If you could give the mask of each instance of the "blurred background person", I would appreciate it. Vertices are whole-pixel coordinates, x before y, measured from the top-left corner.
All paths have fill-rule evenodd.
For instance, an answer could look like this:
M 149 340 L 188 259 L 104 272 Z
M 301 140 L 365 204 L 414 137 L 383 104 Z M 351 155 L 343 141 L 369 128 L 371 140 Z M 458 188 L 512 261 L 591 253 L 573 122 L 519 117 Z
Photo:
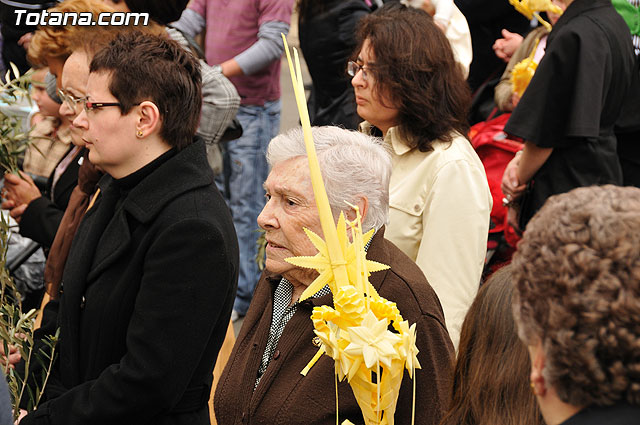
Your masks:
M 473 56 L 467 81 L 469 85 L 474 92 L 484 83 L 490 80 L 498 78 L 502 73 L 508 59 L 504 60 L 497 56 L 492 48 L 495 41 L 503 37 L 516 38 L 517 44 L 509 49 L 512 52 L 522 40 L 522 36 L 529 31 L 529 22 L 525 17 L 515 10 L 507 0 L 455 0 L 456 5 L 467 19 L 471 35 Z
M 513 287 L 511 266 L 507 265 L 494 273 L 480 289 L 463 322 L 454 375 L 451 407 L 439 425 L 545 425 L 529 384 L 530 361 L 526 347 L 519 339 L 512 311 L 512 301 Z
M 523 93 L 517 93 L 513 91 L 513 84 L 511 83 L 512 71 L 516 65 L 531 55 L 534 48 L 533 61 L 537 66 L 544 55 L 549 32 L 544 25 L 540 25 L 528 33 L 509 59 L 505 70 L 501 77 L 499 82 L 495 88 L 494 99 L 498 109 L 504 112 L 511 112 L 517 105 Z M 547 10 L 546 14 L 551 25 L 555 25 L 560 16 L 553 12 Z M 564 10 L 567 6 L 559 0 L 553 0 L 552 3 Z
M 527 346 L 531 360 L 530 381 L 547 425 L 584 425 L 591 424 L 628 425 L 640 423 L 640 256 L 640 188 L 608 186 L 575 189 L 567 193 L 551 197 L 529 223 L 513 260 L 513 270 L 515 286 L 513 309 L 520 337 Z
M 60 1 L 56 0 L 0 0 L 0 25 L 3 68 L 10 69 L 10 63 L 14 63 L 22 75 L 31 67 L 27 60 L 27 50 L 32 37 L 38 26 L 26 24 L 26 14 L 22 14 L 20 22 L 18 24 L 16 10 L 26 10 L 27 13 L 41 13 L 42 11 L 54 6 Z M 2 78 L 4 78 L 4 72 L 2 72 Z
M 445 34 L 451 45 L 456 61 L 463 67 L 463 74 L 465 78 L 468 76 L 470 63 L 472 62 L 472 42 L 469 27 L 465 17 L 456 6 L 452 0 L 401 0 L 400 2 L 408 6 L 419 8 L 423 9 L 433 17 L 436 24 Z
M 470 100 L 470 93 L 447 39 L 426 12 L 390 2 L 359 22 L 357 58 L 348 64 L 356 98 L 358 114 L 365 120 L 360 129 L 367 134 L 381 136 L 392 151 L 392 172 L 390 184 L 390 211 L 386 237 L 417 263 L 438 295 L 444 311 L 449 331 L 455 346 L 459 338 L 460 327 L 478 289 L 485 260 L 492 200 L 483 166 L 465 135 L 468 130 L 466 116 Z
M 524 139 L 524 149 L 508 165 L 503 176 L 502 187 L 507 203 L 511 207 L 510 221 L 513 226 L 524 230 L 527 222 L 551 195 L 566 192 L 574 188 L 598 184 L 623 184 L 623 176 L 617 153 L 617 140 L 614 129 L 632 85 L 634 72 L 638 72 L 630 34 L 627 25 L 608 0 L 562 0 L 567 9 L 558 20 L 548 37 L 545 53 L 530 83 L 504 128 L 507 134 Z
M 60 115 L 59 109 L 62 102 L 57 93 L 56 81 L 53 75 L 48 72 L 48 68 L 44 67 L 34 70 L 31 81 L 31 97 L 37 106 L 37 111 L 32 115 L 31 120 L 32 129 L 30 135 L 33 139 L 25 154 L 22 168 L 26 173 L 46 179 L 54 170 L 56 166 L 68 150 L 71 143 L 70 124 L 69 120 Z
M 28 175 L 5 174 L 5 186 L 8 197 L 2 202 L 2 209 L 10 209 L 10 215 L 20 223 L 20 234 L 40 243 L 43 248 L 48 250 L 53 242 L 73 190 L 77 184 L 79 170 L 83 165 L 85 152 L 83 139 L 77 128 L 70 126 L 72 144 L 49 177 L 43 194 Z M 71 35 L 83 27 L 68 25 L 66 26 L 43 26 L 34 34 L 29 47 L 28 58 L 33 64 L 49 67 L 50 72 L 56 75 L 60 96 L 70 109 L 60 114 L 68 121 L 73 119 L 84 89 L 83 80 L 73 82 L 76 86 L 76 91 L 67 91 L 61 84 L 62 69 L 71 52 L 69 45 Z M 95 19 L 101 12 L 112 12 L 112 9 L 98 1 L 86 0 L 68 0 L 53 8 L 48 12 L 85 12 L 92 13 Z
M 256 224 L 257 217 L 265 203 L 262 185 L 269 174 L 265 154 L 269 141 L 277 135 L 280 127 L 280 80 L 281 58 L 284 51 L 281 34 L 288 34 L 294 0 L 192 0 L 175 27 L 192 36 L 206 28 L 205 51 L 207 62 L 220 70 L 235 86 L 241 98 L 237 116 L 243 130 L 243 136 L 227 145 L 224 160 L 230 166 L 225 168 L 225 177 L 218 179 L 232 212 L 240 248 L 240 273 L 233 317 L 234 321 L 245 315 L 260 275 L 256 261 L 258 236 Z
M 309 100 L 309 113 L 312 126 L 337 125 L 350 129 L 357 129 L 361 120 L 356 111 L 355 95 L 345 68 L 356 46 L 355 30 L 357 22 L 371 11 L 363 0 L 299 0 L 297 7 L 298 15 L 298 29 L 301 49 L 313 83 Z

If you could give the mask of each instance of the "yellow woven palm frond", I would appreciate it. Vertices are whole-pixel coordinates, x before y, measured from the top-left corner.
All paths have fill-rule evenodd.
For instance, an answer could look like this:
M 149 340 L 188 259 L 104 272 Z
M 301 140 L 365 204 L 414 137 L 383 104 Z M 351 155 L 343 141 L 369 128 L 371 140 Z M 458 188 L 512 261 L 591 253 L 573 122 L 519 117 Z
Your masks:
M 537 68 L 537 64 L 534 60 L 535 53 L 540 40 L 538 39 L 528 57 L 524 59 L 515 65 L 512 70 L 510 80 L 512 87 L 512 92 L 522 96 L 534 75 Z
M 366 425 L 393 425 L 396 405 L 405 368 L 410 369 L 411 376 L 418 366 L 415 325 L 411 326 L 402 317 L 396 305 L 380 296 L 368 280 L 371 273 L 388 269 L 389 266 L 367 259 L 365 247 L 376 231 L 372 229 L 363 235 L 360 212 L 357 206 L 351 206 L 356 214 L 355 220 L 347 222 L 342 212 L 336 225 L 331 212 L 315 151 L 297 53 L 294 48 L 294 54 L 296 65 L 294 69 L 286 38 L 282 35 L 303 130 L 309 163 L 311 179 L 321 224 L 325 239 L 304 228 L 306 234 L 319 252 L 314 256 L 286 258 L 289 263 L 301 267 L 318 270 L 319 275 L 302 294 L 301 300 L 306 299 L 328 284 L 333 295 L 334 307 L 322 306 L 314 308 L 311 317 L 315 333 L 320 341 L 320 349 L 300 373 L 308 377 L 308 372 L 322 355 L 328 355 L 334 360 L 337 392 L 337 380 L 347 379 L 362 412 Z M 353 425 L 349 420 L 342 425 Z M 393 330 L 389 330 L 389 324 L 393 324 Z
M 539 12 L 552 12 L 558 15 L 562 15 L 563 11 L 549 0 L 509 0 L 509 2 L 518 12 L 522 14 L 530 20 L 534 17 L 548 30 L 551 31 L 551 25 L 546 21 L 540 17 Z

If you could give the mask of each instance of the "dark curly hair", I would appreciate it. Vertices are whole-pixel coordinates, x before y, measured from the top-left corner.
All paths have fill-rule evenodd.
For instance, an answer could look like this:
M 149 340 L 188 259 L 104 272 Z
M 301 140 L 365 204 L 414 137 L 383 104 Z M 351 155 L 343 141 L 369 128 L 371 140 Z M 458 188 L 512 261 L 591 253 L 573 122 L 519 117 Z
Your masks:
M 452 129 L 465 136 L 468 131 L 467 115 L 471 100 L 470 90 L 464 79 L 462 68 L 456 61 L 448 39 L 436 25 L 431 16 L 422 10 L 391 2 L 369 15 L 362 18 L 358 25 L 357 34 L 358 43 L 353 56 L 354 61 L 361 50 L 365 40 L 369 41 L 375 57 L 375 66 L 369 67 L 376 80 L 374 91 L 387 95 L 392 103 L 398 106 L 399 129 L 407 144 L 424 152 L 432 150 L 431 143 L 438 138 L 449 143 L 452 139 Z
M 622 401 L 636 405 L 640 404 L 640 188 L 608 186 L 579 188 L 567 193 L 551 197 L 529 223 L 513 261 L 516 290 L 514 294 L 514 314 L 520 328 L 520 336 L 529 344 L 541 342 L 547 360 L 543 374 L 547 383 L 555 388 L 560 399 L 574 406 L 595 405 L 610 405 Z
M 507 265 L 494 273 L 480 289 L 467 313 L 461 329 L 460 341 L 453 382 L 451 407 L 439 425 L 543 425 L 544 422 L 529 383 L 530 362 L 526 347 L 519 339 L 512 313 L 512 301 L 513 287 L 511 266 Z

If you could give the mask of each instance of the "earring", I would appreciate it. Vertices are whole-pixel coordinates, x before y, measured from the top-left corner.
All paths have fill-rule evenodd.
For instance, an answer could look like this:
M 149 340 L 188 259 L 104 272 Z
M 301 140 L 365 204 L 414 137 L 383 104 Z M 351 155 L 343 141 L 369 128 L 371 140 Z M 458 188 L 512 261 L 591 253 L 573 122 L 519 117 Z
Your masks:
M 531 389 L 534 395 L 537 396 L 545 396 L 546 394 L 546 388 L 544 382 L 540 382 L 539 384 L 534 383 L 536 382 L 531 381 L 530 383 Z
M 138 138 L 142 138 L 144 135 L 143 131 L 141 130 L 137 130 L 136 135 Z

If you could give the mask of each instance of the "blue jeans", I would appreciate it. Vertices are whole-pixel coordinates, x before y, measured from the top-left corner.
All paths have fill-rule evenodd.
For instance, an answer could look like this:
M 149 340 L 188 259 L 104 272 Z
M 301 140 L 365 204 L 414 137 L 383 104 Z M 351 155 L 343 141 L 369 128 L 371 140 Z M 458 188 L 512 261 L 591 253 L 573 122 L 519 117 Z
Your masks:
M 264 106 L 241 105 L 236 115 L 243 128 L 243 134 L 241 138 L 228 143 L 225 155 L 230 166 L 228 202 L 231 210 L 238 239 L 240 265 L 238 287 L 234 308 L 241 315 L 246 314 L 256 285 L 260 275 L 255 259 L 257 253 L 256 242 L 259 235 L 257 222 L 257 218 L 265 203 L 263 184 L 269 172 L 265 156 L 267 145 L 279 132 L 281 103 L 277 101 L 266 102 Z

